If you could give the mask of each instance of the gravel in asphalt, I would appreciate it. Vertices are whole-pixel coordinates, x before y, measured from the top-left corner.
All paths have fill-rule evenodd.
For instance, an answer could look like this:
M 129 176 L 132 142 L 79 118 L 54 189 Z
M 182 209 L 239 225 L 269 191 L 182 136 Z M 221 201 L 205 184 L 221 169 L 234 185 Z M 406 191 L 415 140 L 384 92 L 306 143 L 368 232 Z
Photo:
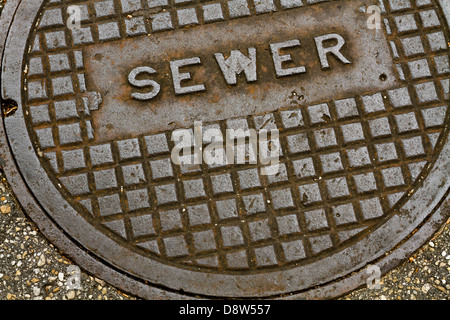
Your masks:
M 65 300 L 69 299 L 90 300 L 128 300 L 136 298 L 117 289 L 81 270 L 81 289 L 73 289 L 69 288 L 73 275 L 68 268 L 73 268 L 73 262 L 50 243 L 44 237 L 20 208 L 8 187 L 6 179 L 1 174 L 0 182 L 0 299 L 51 300 Z M 382 277 L 379 289 L 362 288 L 340 298 L 348 300 L 384 300 L 437 299 L 450 300 L 450 220 L 432 240 L 401 265 Z
M 0 174 L 0 299 L 44 300 L 70 300 L 74 299 L 83 300 L 131 300 L 136 298 L 117 289 L 83 271 L 80 272 L 80 289 L 68 288 L 67 284 L 73 276 L 70 271 L 74 267 L 74 263 L 44 238 L 44 237 L 17 204 L 4 176 Z M 382 277 L 379 289 L 362 288 L 340 298 L 348 300 L 388 300 L 435 299 L 450 300 L 450 219 L 432 240 L 401 265 Z M 0 0 L 0 13 L 5 1 Z

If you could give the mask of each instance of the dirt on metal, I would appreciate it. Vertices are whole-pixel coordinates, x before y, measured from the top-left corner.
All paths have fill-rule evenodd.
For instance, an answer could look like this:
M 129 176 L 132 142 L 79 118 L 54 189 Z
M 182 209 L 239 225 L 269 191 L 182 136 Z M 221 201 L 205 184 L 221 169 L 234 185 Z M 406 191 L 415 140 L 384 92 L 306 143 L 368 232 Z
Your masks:
M 439 1 L 377 1 L 379 28 L 370 28 L 374 1 L 328 1 L 272 0 L 170 1 L 30 1 L 9 0 L 5 8 L 14 18 L 2 16 L 0 34 L 2 53 L 2 129 L 0 149 L 5 161 L 2 165 L 21 204 L 48 238 L 87 270 L 126 291 L 145 298 L 205 297 L 210 298 L 323 298 L 341 295 L 365 283 L 368 265 L 375 264 L 384 273 L 426 241 L 448 219 L 447 192 L 449 185 L 448 109 L 450 81 L 448 21 Z M 247 152 L 244 165 L 232 162 L 179 164 L 173 162 L 173 150 L 180 146 L 174 136 L 181 129 L 196 133 L 199 121 L 203 129 L 196 151 L 204 152 L 233 129 L 245 133 L 269 130 L 279 132 L 279 138 L 268 138 L 269 150 L 279 150 L 279 164 L 277 173 L 266 175 L 267 163 L 252 163 Z M 206 132 L 218 134 L 221 138 L 212 141 Z

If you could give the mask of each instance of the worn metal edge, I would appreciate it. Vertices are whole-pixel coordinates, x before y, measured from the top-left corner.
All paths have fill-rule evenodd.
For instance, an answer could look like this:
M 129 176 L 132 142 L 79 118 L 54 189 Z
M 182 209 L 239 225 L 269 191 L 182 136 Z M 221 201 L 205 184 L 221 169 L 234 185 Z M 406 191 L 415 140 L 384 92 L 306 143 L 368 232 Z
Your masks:
M 125 292 L 147 299 L 186 299 L 187 296 L 152 287 L 121 272 L 110 266 L 76 244 L 60 227 L 55 224 L 38 203 L 34 196 L 29 189 L 19 171 L 16 163 L 12 156 L 9 144 L 7 140 L 3 119 L 0 126 L 0 167 L 4 172 L 17 200 L 24 212 L 36 225 L 45 237 L 52 243 L 65 255 L 87 272 L 105 280 L 107 282 Z M 17 8 L 23 0 L 10 0 L 6 4 L 0 17 L 0 68 L 2 68 L 3 56 L 7 36 Z
M 144 298 L 155 299 L 178 298 L 185 297 L 162 290 L 158 292 L 151 292 L 153 288 L 117 271 L 92 257 L 91 253 L 88 253 L 73 243 L 69 236 L 59 229 L 34 201 L 34 197 L 25 184 L 11 155 L 3 125 L 0 128 L 0 152 L 4 158 L 2 162 L 2 166 L 13 189 L 19 201 L 31 218 L 41 230 L 46 237 L 78 264 L 89 272 L 97 275 L 113 285 Z M 449 213 L 447 205 L 443 211 L 440 206 L 444 206 L 441 201 L 436 207 L 434 212 L 418 231 L 399 247 L 377 263 L 386 272 L 396 266 L 406 257 L 423 245 L 434 233 L 445 220 Z M 349 277 L 318 288 L 313 289 L 291 296 L 291 298 L 329 298 L 343 294 L 363 284 L 364 278 L 360 271 Z M 10 24 L 5 23 L 3 17 L 0 20 L 0 38 L 2 42 L 0 46 L 3 52 L 3 41 L 6 37 Z M 449 7 L 444 5 L 449 0 L 439 0 L 449 22 Z M 4 12 L 14 12 L 11 7 L 20 3 L 18 0 L 13 0 L 5 6 L 10 10 Z M 340 291 L 337 287 L 343 285 Z M 448 196 L 445 201 L 448 202 Z
M 385 256 L 371 262 L 371 264 L 376 264 L 381 270 L 382 276 L 400 265 L 428 242 L 450 218 L 450 187 L 445 191 L 445 195 L 433 209 L 431 213 L 424 220 L 415 230 L 410 236 L 406 238 L 389 251 Z M 368 276 L 364 271 L 367 269 L 363 268 L 345 277 L 330 284 L 326 284 L 320 287 L 312 289 L 306 292 L 296 294 L 291 297 L 293 299 L 327 299 L 336 298 L 344 295 L 365 285 Z M 447 23 L 447 28 L 450 28 L 450 0 L 438 0 L 441 9 L 445 16 Z M 446 138 L 447 144 L 450 133 Z

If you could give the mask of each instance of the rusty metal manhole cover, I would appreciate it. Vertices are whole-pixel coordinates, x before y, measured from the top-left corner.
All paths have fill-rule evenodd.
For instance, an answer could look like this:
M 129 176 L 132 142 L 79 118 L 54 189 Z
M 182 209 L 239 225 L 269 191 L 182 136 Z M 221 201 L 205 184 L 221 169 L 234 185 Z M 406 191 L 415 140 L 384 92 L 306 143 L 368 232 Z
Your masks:
M 1 18 L 2 71 L 1 81 L 3 105 L 2 165 L 22 205 L 48 238 L 87 270 L 132 293 L 146 298 L 195 296 L 206 297 L 330 297 L 340 295 L 364 283 L 367 264 L 377 264 L 385 273 L 429 238 L 449 214 L 445 203 L 449 182 L 448 104 L 450 71 L 449 58 L 448 1 L 429 0 L 339 1 L 313 0 L 40 0 L 30 1 L 8 0 Z M 187 156 L 181 163 L 174 162 L 174 150 L 180 146 L 175 133 L 200 133 L 185 140 L 195 146 L 200 157 L 228 138 L 228 129 L 245 136 L 243 163 L 216 149 L 209 154 L 222 161 L 210 162 Z M 275 173 L 263 171 L 274 164 L 252 159 L 262 153 L 263 147 L 278 154 Z M 235 151 L 240 147 L 238 138 L 231 143 Z M 252 131 L 260 141 L 251 145 Z M 259 136 L 263 131 L 272 133 L 264 140 Z

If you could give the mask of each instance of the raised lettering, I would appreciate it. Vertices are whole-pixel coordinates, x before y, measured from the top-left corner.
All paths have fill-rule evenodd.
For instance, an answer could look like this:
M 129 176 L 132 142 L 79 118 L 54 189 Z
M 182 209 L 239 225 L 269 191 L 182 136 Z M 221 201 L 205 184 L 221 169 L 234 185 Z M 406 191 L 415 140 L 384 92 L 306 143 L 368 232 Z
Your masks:
M 157 96 L 160 91 L 160 85 L 156 81 L 148 79 L 144 79 L 138 80 L 137 76 L 142 73 L 153 74 L 157 72 L 150 67 L 143 66 L 132 69 L 128 76 L 128 80 L 131 85 L 141 88 L 149 86 L 153 87 L 152 91 L 144 94 L 135 92 L 130 95 L 137 100 L 144 101 L 149 100 Z
M 352 64 L 348 59 L 344 57 L 340 51 L 344 45 L 345 41 L 343 37 L 337 34 L 333 33 L 334 34 L 329 34 L 321 36 L 314 37 L 322 69 L 327 69 L 330 67 L 329 64 L 327 54 L 330 53 L 332 54 L 344 64 Z M 334 46 L 324 48 L 324 42 L 335 39 L 338 43 Z
M 198 92 L 207 90 L 203 84 L 184 87 L 181 86 L 181 81 L 186 80 L 191 80 L 191 74 L 187 72 L 185 73 L 180 73 L 180 68 L 185 66 L 192 65 L 200 64 L 201 62 L 200 57 L 193 57 L 193 58 L 171 61 L 170 64 L 170 69 L 171 69 L 174 88 L 176 94 L 184 94 Z
M 281 77 L 296 74 L 306 73 L 306 68 L 303 66 L 293 68 L 283 69 L 282 64 L 284 62 L 292 61 L 291 54 L 280 55 L 279 50 L 283 48 L 288 48 L 298 46 L 300 46 L 300 42 L 297 38 L 293 40 L 287 41 L 279 43 L 271 44 L 270 45 L 271 50 L 273 58 L 276 75 L 277 77 Z
M 226 81 L 230 85 L 236 85 L 237 81 L 237 75 L 243 72 L 246 76 L 247 82 L 253 82 L 257 80 L 256 65 L 256 50 L 254 47 L 250 47 L 248 50 L 249 57 L 247 57 L 238 50 L 232 50 L 230 56 L 226 60 L 222 53 L 216 53 L 215 57 L 224 76 Z

